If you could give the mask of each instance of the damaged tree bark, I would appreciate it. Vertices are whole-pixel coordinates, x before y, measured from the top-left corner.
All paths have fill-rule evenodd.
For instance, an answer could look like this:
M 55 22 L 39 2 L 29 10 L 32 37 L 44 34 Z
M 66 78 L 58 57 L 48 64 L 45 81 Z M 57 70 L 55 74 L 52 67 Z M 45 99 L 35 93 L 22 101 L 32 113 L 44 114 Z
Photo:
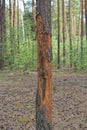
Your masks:
M 36 3 L 37 6 L 36 11 L 37 13 L 36 18 L 37 30 L 37 34 L 38 52 L 38 85 L 36 99 L 36 130 L 52 130 L 52 62 L 51 64 L 52 58 L 52 54 L 51 37 L 51 0 L 37 0 Z

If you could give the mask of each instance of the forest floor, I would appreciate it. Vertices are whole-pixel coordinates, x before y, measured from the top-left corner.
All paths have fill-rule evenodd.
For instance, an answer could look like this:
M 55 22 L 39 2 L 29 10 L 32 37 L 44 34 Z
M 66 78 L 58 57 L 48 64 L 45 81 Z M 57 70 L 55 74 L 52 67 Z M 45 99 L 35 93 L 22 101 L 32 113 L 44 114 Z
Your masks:
M 37 79 L 37 73 L 33 72 L 8 72 L 0 71 L 0 130 L 35 130 L 35 99 L 36 95 Z M 87 73 L 80 74 L 72 73 L 59 73 L 55 72 L 57 73 L 53 73 L 53 130 L 87 130 Z

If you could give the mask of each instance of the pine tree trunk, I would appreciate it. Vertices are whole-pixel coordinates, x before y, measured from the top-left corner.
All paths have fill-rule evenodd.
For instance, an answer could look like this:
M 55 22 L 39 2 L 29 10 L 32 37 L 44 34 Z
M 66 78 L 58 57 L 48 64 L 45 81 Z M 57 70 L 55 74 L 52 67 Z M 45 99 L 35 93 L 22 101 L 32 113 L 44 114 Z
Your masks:
M 20 43 L 19 30 L 19 0 L 17 0 L 17 36 L 18 48 L 18 52 L 19 54 Z
M 36 24 L 36 6 L 35 8 L 34 3 L 35 5 L 34 0 L 32 0 L 32 10 L 34 21 L 35 26 Z
M 0 0 L 0 69 L 3 69 L 4 67 L 4 61 L 5 63 L 4 57 L 6 49 L 6 29 L 5 16 L 5 0 L 2 1 Z
M 81 68 L 83 68 L 83 0 L 81 0 Z
M 16 36 L 17 38 L 16 31 L 17 31 L 16 24 L 16 19 L 17 21 L 16 16 L 16 0 L 13 0 L 13 22 L 12 35 L 12 39 L 14 39 L 11 44 L 12 44 L 12 54 L 13 52 L 12 57 L 12 64 L 14 64 L 15 56 L 15 51 L 16 43 L 15 45 L 16 41 Z
M 51 0 L 37 0 L 36 3 L 37 6 L 36 11 L 37 12 L 36 15 L 37 33 L 38 51 L 38 84 L 36 100 L 36 130 L 52 130 L 52 62 L 51 64 L 52 58 L 52 54 L 51 37 Z
M 22 23 L 23 33 L 23 42 L 26 41 L 26 33 L 24 23 L 24 19 L 22 19 Z M 23 0 L 24 13 L 26 17 L 26 12 L 25 5 L 25 1 Z M 29 41 L 30 43 L 30 38 Z
M 71 27 L 72 29 L 71 16 L 71 0 L 69 0 L 69 36 L 70 48 L 70 69 L 72 66 L 72 32 Z
M 62 0 L 62 13 L 63 25 L 63 62 L 65 66 L 65 61 L 66 63 L 65 58 L 66 53 L 65 48 L 65 21 L 66 23 L 65 18 L 65 9 L 64 0 Z
M 57 0 L 57 4 L 58 12 L 58 18 L 57 16 L 58 20 L 58 70 L 60 67 L 60 0 Z
M 85 19 L 86 23 L 85 21 L 86 27 L 86 42 L 87 40 L 87 0 L 85 0 Z
M 2 69 L 2 7 L 1 0 L 0 1 L 0 69 Z
M 1 47 L 2 37 L 2 5 L 1 0 L 0 1 L 0 49 L 1 51 Z
M 11 57 L 9 63 L 10 66 L 11 64 L 11 70 L 12 68 L 12 64 L 14 64 L 14 40 L 13 42 L 14 37 L 13 34 L 14 36 L 13 29 L 13 13 L 12 6 L 12 2 L 13 1 L 9 0 L 9 12 L 10 26 L 10 37 L 11 51 Z
M 81 4 L 81 0 L 80 1 L 80 10 L 79 15 L 78 28 L 78 48 L 77 46 L 78 50 L 79 52 L 80 50 L 80 43 L 81 31 L 81 15 L 82 9 Z
M 72 36 L 75 36 L 76 34 L 76 19 L 73 15 L 72 17 Z
M 5 12 L 5 0 L 3 0 L 2 3 L 2 37 L 3 47 L 5 51 L 5 47 L 6 37 L 6 25 L 5 21 L 6 23 Z
M 13 26 L 15 29 L 16 25 L 16 0 L 14 0 L 13 3 Z

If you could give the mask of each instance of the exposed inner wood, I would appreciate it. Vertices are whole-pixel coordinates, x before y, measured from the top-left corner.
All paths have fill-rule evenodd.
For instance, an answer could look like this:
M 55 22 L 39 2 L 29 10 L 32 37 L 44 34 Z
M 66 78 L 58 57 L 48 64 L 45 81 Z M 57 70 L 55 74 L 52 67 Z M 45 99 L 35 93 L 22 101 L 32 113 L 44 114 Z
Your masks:
M 38 28 L 37 32 L 38 52 L 38 78 L 39 76 L 38 81 L 38 88 L 37 95 L 40 97 L 37 97 L 37 112 L 39 112 L 43 111 L 45 115 L 46 122 L 48 122 L 48 124 L 52 122 L 52 85 L 51 81 L 52 77 L 52 71 L 51 73 L 52 67 L 51 61 L 52 59 L 52 54 L 51 39 L 51 35 L 47 33 L 46 33 L 42 19 L 41 15 L 39 14 L 38 14 L 36 19 L 37 25 L 37 30 Z M 51 129 L 49 125 L 49 130 Z

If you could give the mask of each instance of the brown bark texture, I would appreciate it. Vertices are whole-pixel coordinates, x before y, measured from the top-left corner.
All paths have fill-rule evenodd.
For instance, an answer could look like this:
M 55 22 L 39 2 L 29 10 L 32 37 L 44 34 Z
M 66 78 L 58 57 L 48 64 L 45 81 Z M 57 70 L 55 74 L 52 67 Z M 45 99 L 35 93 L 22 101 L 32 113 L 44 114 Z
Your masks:
M 62 13 L 63 25 L 63 62 L 65 66 L 65 61 L 66 63 L 65 58 L 66 53 L 65 46 L 65 22 L 66 24 L 65 17 L 65 7 L 64 0 L 62 0 Z
M 9 0 L 9 12 L 10 26 L 10 36 L 11 50 L 11 60 L 9 64 L 11 64 L 11 66 L 14 62 L 14 40 L 12 39 L 14 39 L 13 26 L 13 20 L 14 22 L 13 18 L 14 20 L 13 15 L 12 2 L 12 0 Z
M 14 26 L 13 25 L 12 16 L 12 4 L 11 0 L 9 0 L 9 13 L 10 23 L 10 27 Z
M 1 20 L 2 19 L 2 4 L 1 4 L 1 0 L 0 0 L 0 44 L 1 44 L 1 34 L 3 33 L 1 32 L 2 20 Z M 1 46 L 1 45 L 0 45 Z M 1 47 L 0 48 L 1 48 Z
M 87 39 L 87 0 L 85 0 L 85 19 L 86 23 L 85 21 L 86 25 L 86 41 Z
M 34 4 L 35 4 L 34 1 L 35 0 L 32 0 L 32 10 L 34 21 L 35 26 L 36 24 L 36 8 Z
M 72 67 L 72 28 L 71 30 L 72 26 L 72 20 L 71 15 L 72 17 L 71 10 L 71 0 L 69 0 L 69 36 L 70 48 L 70 67 Z
M 81 15 L 82 9 L 81 0 L 80 1 L 80 10 L 79 15 L 79 19 L 78 23 L 79 21 L 78 26 L 78 50 L 80 50 L 80 43 L 81 31 L 81 17 L 82 13 Z
M 36 1 L 37 7 L 36 11 L 37 13 L 36 18 L 37 30 L 37 34 L 38 52 L 38 83 L 36 99 L 36 130 L 52 130 L 52 63 L 51 65 L 52 58 L 52 54 L 51 37 L 51 1 L 49 0 L 38 0 Z
M 6 39 L 6 31 L 5 18 L 5 0 L 2 1 L 0 0 L 0 68 L 1 70 L 4 66 L 4 56 L 6 49 L 6 43 L 5 45 Z
M 16 27 L 16 0 L 14 0 L 13 5 L 13 27 Z
M 18 48 L 18 54 L 19 52 L 19 47 L 20 45 L 19 46 L 20 42 L 19 31 L 19 26 L 20 28 L 19 23 L 19 0 L 17 0 L 17 36 Z
M 84 15 L 83 14 L 84 2 L 83 0 L 79 1 L 81 2 L 81 62 L 83 65 L 83 23 L 84 25 L 83 21 Z
M 58 12 L 58 18 L 57 16 L 58 20 L 58 70 L 60 67 L 60 0 L 57 0 L 57 4 Z
M 2 19 L 1 21 L 2 17 L 2 9 L 1 0 L 0 1 L 0 69 L 2 66 Z

